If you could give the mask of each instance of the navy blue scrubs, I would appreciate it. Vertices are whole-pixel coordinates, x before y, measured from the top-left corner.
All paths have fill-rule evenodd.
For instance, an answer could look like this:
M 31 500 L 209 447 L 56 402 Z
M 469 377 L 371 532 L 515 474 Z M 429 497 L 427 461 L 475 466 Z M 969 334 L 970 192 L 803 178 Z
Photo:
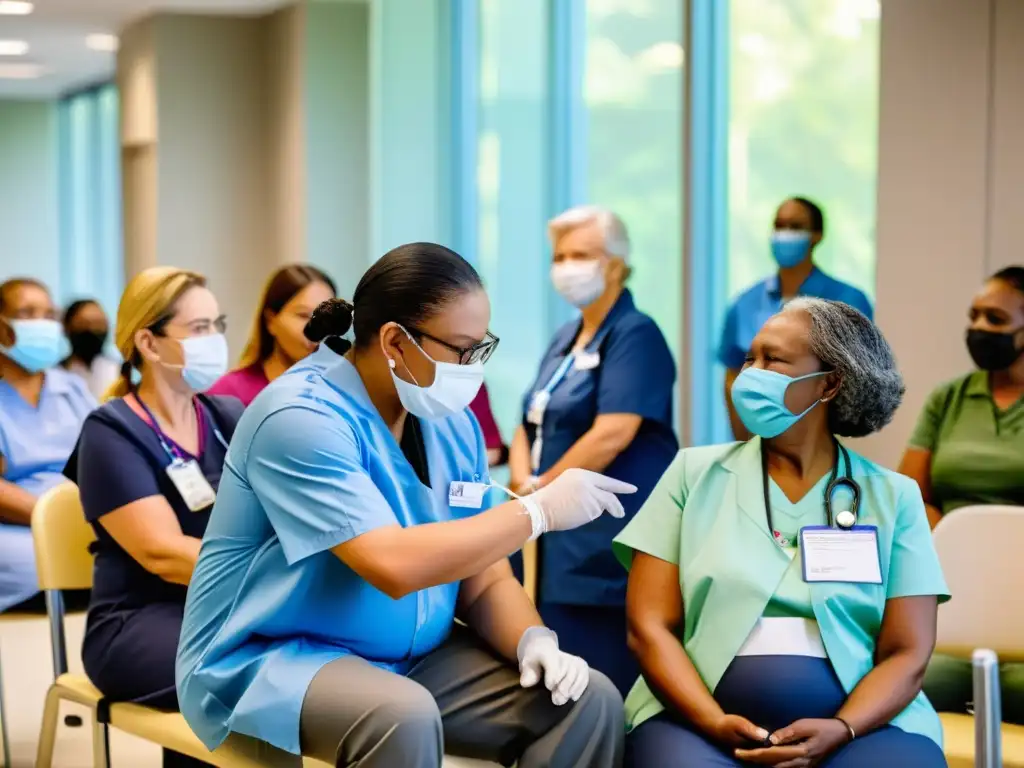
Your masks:
M 79 486 L 85 515 L 96 532 L 94 579 L 83 646 L 83 664 L 90 679 L 110 700 L 135 702 L 159 708 L 178 710 L 174 670 L 187 587 L 173 584 L 146 570 L 112 538 L 99 521 L 104 515 L 140 499 L 160 495 L 171 505 L 185 536 L 203 537 L 212 507 L 192 513 L 165 472 L 171 461 L 154 430 L 122 400 L 116 399 L 98 409 L 86 419 L 79 442 L 65 469 L 65 475 Z M 200 456 L 192 457 L 173 443 L 171 448 L 196 461 L 205 478 L 216 491 L 219 484 L 228 443 L 243 409 L 241 402 L 232 397 L 198 397 L 202 434 Z
M 545 534 L 539 541 L 538 604 L 545 623 L 558 633 L 562 649 L 585 658 L 592 667 L 605 673 L 625 696 L 640 671 L 626 644 L 625 598 L 627 575 L 613 556 L 610 543 L 639 509 L 678 451 L 672 416 L 676 365 L 663 335 L 653 320 L 638 310 L 629 291 L 624 291 L 595 335 L 550 391 L 550 400 L 544 413 L 540 461 L 537 475 L 547 472 L 591 427 L 601 414 L 635 414 L 643 420 L 633 441 L 602 471 L 608 476 L 637 485 L 638 493 L 621 497 L 627 515 L 621 520 L 606 515 L 577 530 Z M 538 376 L 523 400 L 523 423 L 531 446 L 536 441 L 538 428 L 526 419 L 533 393 L 547 388 L 574 345 L 582 322 L 576 319 L 558 330 L 540 365 Z

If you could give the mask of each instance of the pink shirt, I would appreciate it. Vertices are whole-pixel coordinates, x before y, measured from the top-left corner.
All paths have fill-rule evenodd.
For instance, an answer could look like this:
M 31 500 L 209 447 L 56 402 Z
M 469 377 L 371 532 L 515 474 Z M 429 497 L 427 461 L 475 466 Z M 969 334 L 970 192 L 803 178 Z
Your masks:
M 238 398 L 246 407 L 269 383 L 261 363 L 257 363 L 247 368 L 234 370 L 224 375 L 208 390 L 207 394 L 216 395 L 228 395 Z

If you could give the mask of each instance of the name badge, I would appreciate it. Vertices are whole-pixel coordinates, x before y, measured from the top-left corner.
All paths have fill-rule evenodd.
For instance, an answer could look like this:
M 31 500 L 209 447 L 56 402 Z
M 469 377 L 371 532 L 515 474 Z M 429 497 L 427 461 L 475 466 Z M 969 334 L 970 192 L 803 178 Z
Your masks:
M 544 413 L 550 401 L 550 393 L 544 390 L 534 392 L 530 402 L 527 413 L 527 421 L 536 426 L 541 426 L 543 423 Z
M 449 497 L 449 506 L 456 507 L 478 509 L 482 507 L 485 494 L 488 486 L 481 483 L 469 482 L 455 481 L 450 484 Z
M 800 533 L 804 580 L 808 583 L 834 582 L 847 583 L 882 584 L 877 526 L 856 526 L 848 530 L 841 530 L 825 526 L 809 526 L 801 529 Z
M 599 366 L 601 359 L 599 352 L 588 353 L 585 352 L 576 354 L 574 366 L 577 370 L 582 371 L 593 370 Z
M 176 461 L 167 467 L 166 473 L 188 507 L 191 512 L 198 512 L 206 509 L 214 503 L 216 496 L 215 492 L 194 460 L 187 461 Z

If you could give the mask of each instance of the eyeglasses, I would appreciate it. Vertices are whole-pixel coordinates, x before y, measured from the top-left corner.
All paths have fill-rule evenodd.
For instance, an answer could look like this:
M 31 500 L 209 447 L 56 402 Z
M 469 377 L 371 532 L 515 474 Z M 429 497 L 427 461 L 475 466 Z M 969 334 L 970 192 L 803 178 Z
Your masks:
M 418 329 L 413 328 L 408 330 L 413 335 L 428 339 L 450 350 L 459 356 L 458 361 L 459 365 L 468 365 L 478 363 L 486 363 L 493 354 L 499 343 L 500 339 L 487 330 L 483 340 L 469 347 L 458 347 Z
M 186 324 L 176 326 L 186 330 L 188 336 L 198 336 L 218 333 L 223 334 L 226 330 L 226 316 L 222 315 L 214 319 L 202 318 L 194 320 Z M 150 326 L 150 331 L 159 336 L 166 336 L 168 327 L 173 325 L 170 317 L 165 317 Z

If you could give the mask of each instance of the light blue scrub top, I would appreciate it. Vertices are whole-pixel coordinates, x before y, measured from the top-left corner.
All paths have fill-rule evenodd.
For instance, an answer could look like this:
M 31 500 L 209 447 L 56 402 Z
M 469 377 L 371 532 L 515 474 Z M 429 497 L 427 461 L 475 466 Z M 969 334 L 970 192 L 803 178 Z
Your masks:
M 62 471 L 77 441 L 85 418 L 98 405 L 84 382 L 79 376 L 59 368 L 46 371 L 38 406 L 34 407 L 27 402 L 5 381 L 0 380 L 0 453 L 6 462 L 2 478 L 37 496 L 65 480 Z
M 764 505 L 760 438 L 741 443 L 682 449 L 640 511 L 614 542 L 615 553 L 628 568 L 634 552 L 642 552 L 678 566 L 685 618 L 681 642 L 705 684 L 712 693 L 761 616 L 772 602 L 793 563 L 768 531 Z M 847 694 L 873 669 L 877 642 L 887 599 L 934 594 L 943 602 L 950 597 L 933 543 L 920 491 L 914 480 L 883 468 L 850 450 L 850 476 L 862 487 L 858 524 L 877 526 L 882 584 L 816 583 L 806 584 L 827 655 Z M 942 730 L 938 716 L 922 692 L 892 721 L 892 725 L 930 738 L 942 746 Z M 626 724 L 633 729 L 665 709 L 641 676 L 626 699 Z M 809 493 L 822 499 L 821 483 Z M 772 491 L 774 517 L 779 495 Z
M 247 408 L 232 438 L 219 491 L 188 593 L 176 667 L 179 703 L 186 720 L 205 745 L 212 750 L 232 731 L 257 738 L 297 755 L 300 751 L 299 725 L 303 698 L 314 676 L 325 664 L 351 653 L 401 675 L 446 639 L 452 627 L 459 583 L 435 586 L 396 600 L 375 589 L 328 550 L 375 528 L 397 524 L 407 526 L 449 520 L 478 512 L 448 506 L 449 483 L 487 478 L 486 448 L 479 426 L 468 410 L 445 420 L 420 421 L 432 488 L 423 485 L 370 400 L 356 369 L 347 361 L 325 347 L 273 382 Z

